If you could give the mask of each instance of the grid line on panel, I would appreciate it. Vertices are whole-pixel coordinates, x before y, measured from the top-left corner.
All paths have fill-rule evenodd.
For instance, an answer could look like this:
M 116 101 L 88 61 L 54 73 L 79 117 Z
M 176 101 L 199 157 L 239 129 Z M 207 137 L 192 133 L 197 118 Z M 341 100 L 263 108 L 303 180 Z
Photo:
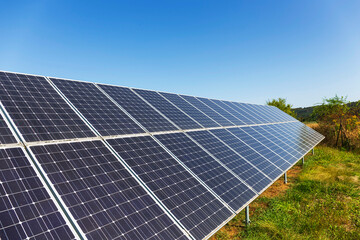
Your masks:
M 270 123 L 274 122 L 274 121 L 269 115 L 265 113 L 263 108 L 260 106 L 262 105 L 252 104 L 236 103 L 238 104 L 258 115 L 258 116 L 266 121 L 263 122 Z
M 219 114 L 203 103 L 195 97 L 191 96 L 183 95 L 178 95 L 190 104 L 192 105 L 200 111 L 202 112 L 214 121 L 218 123 L 221 126 L 233 126 L 235 125 Z
M 207 153 L 184 133 L 173 133 L 171 134 L 164 134 L 155 136 L 160 142 L 198 177 L 217 195 L 236 212 L 239 209 L 256 194 L 251 190 L 234 175 L 224 167 L 215 159 Z
M 162 116 L 158 112 L 145 102 L 138 96 L 129 88 L 119 87 L 101 84 L 96 85 L 102 89 L 134 118 L 144 127 L 150 132 L 155 132 L 166 131 L 177 130 L 177 127 L 176 127 Z
M 197 240 L 206 236 L 230 216 L 228 210 L 224 211 L 225 207 L 199 182 L 184 168 L 150 136 L 115 139 L 107 140 L 114 149 L 145 183 L 160 200 Z
M 166 99 L 172 103 L 184 112 L 195 120 L 200 124 L 206 128 L 217 127 L 221 126 L 202 112 L 186 101 L 178 95 L 169 93 L 159 92 L 159 94 L 166 98 Z
M 137 182 L 119 161 L 101 141 L 66 143 L 31 147 L 32 152 L 40 164 L 63 201 L 88 239 L 112 239 L 116 238 L 131 239 L 149 238 L 154 239 L 187 239 L 181 231 Z
M 197 97 L 197 99 L 222 116 L 235 125 L 245 125 L 245 122 L 235 116 L 209 99 Z
M 181 129 L 194 129 L 201 128 L 201 126 L 189 117 L 175 106 L 173 105 L 158 93 L 154 91 L 150 91 L 137 89 L 131 89 L 139 95 L 155 108 L 167 118 L 171 121 Z
M 211 132 L 238 153 L 245 159 L 250 162 L 259 169 L 267 176 L 272 180 L 276 178 L 281 174 L 281 170 L 276 167 L 276 166 L 272 164 L 266 159 L 231 133 L 225 129 L 219 129 L 215 130 L 211 130 Z
M 212 154 L 231 170 L 235 174 L 241 179 L 258 192 L 261 192 L 270 182 L 266 175 L 265 175 L 259 170 L 233 150 L 217 137 L 213 134 L 208 131 L 197 131 L 187 133 L 204 148 Z
M 69 101 L 99 133 L 103 136 L 119 135 L 130 134 L 143 133 L 145 132 L 108 98 L 93 84 L 84 82 L 50 78 L 51 82 L 62 92 Z
M 9 115 L 26 142 L 39 141 L 93 137 L 94 134 L 62 98 L 44 77 L 0 72 L 0 99 L 3 104 L 6 111 Z
M 280 156 L 273 151 L 263 143 L 259 141 L 246 132 L 246 128 L 229 128 L 227 130 L 240 139 L 246 144 L 252 148 L 273 164 L 283 171 L 289 167 L 290 163 Z
M 58 239 L 75 239 L 75 237 L 42 183 L 31 165 L 29 160 L 26 156 L 21 148 L 10 148 L 6 149 L 0 149 L 0 238 L 3 239 Z

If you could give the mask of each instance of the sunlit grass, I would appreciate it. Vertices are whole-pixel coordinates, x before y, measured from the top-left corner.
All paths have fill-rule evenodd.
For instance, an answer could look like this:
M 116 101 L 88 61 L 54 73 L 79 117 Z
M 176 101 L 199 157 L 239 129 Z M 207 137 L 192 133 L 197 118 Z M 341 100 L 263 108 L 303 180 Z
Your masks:
M 244 226 L 244 212 L 240 213 L 222 229 L 215 235 L 214 239 L 355 239 L 360 239 L 360 155 L 340 151 L 326 147 L 317 147 L 314 156 L 308 154 L 303 170 L 290 180 L 290 187 L 282 194 L 275 196 L 260 196 L 255 202 L 250 205 L 252 223 L 247 227 Z

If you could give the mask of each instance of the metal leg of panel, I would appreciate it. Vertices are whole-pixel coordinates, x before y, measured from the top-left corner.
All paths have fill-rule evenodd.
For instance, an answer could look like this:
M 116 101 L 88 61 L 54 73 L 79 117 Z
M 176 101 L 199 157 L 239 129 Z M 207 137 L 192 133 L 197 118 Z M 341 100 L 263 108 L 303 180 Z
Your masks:
M 245 208 L 245 224 L 248 225 L 249 225 L 251 221 L 250 222 L 249 213 L 249 206 L 248 204 Z
M 312 150 L 312 155 L 314 155 L 314 147 Z
M 284 183 L 287 184 L 287 172 L 285 172 L 284 175 Z
M 302 159 L 302 165 L 304 165 L 305 161 L 304 156 Z

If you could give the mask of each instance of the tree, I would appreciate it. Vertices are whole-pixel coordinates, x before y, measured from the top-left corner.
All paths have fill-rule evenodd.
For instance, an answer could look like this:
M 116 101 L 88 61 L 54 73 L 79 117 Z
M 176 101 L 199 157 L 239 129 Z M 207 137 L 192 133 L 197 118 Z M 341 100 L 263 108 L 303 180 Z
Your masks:
M 359 134 L 359 126 L 360 122 L 359 115 L 359 102 L 352 107 L 349 107 L 349 102 L 346 97 L 334 95 L 336 96 L 332 98 L 324 98 L 322 104 L 315 107 L 314 110 L 313 115 L 317 120 L 322 129 L 325 129 L 324 134 L 327 135 L 328 141 L 333 139 L 332 144 L 336 147 L 341 147 L 345 148 L 349 150 L 358 144 Z
M 285 98 L 280 98 L 276 99 L 272 99 L 271 101 L 269 100 L 265 103 L 270 106 L 274 106 L 278 108 L 288 114 L 294 117 L 296 117 L 296 113 L 292 110 L 292 106 L 291 104 L 287 104 Z

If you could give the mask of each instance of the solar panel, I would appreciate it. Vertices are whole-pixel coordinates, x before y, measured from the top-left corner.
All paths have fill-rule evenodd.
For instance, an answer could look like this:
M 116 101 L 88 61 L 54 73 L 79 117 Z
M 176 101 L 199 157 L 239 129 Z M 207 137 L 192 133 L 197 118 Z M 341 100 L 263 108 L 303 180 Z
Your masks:
M 158 239 L 186 239 L 182 232 L 122 165 L 118 159 L 109 151 L 101 141 L 89 141 L 35 146 L 30 149 L 34 154 L 62 199 L 88 239 Z
M 270 125 L 261 125 L 263 126 L 258 126 L 258 128 L 262 135 L 263 135 L 271 141 L 273 142 L 282 148 L 290 154 L 294 156 L 299 160 L 302 155 L 302 154 L 294 148 L 293 144 L 288 141 L 287 140 L 284 136 L 278 133 L 275 129 L 271 128 L 270 129 Z
M 93 239 L 150 239 L 154 240 L 181 239 L 207 239 L 252 201 L 312 148 L 322 140 L 323 136 L 275 107 L 218 100 L 63 79 L 13 73 L 0 72 L 0 239 Z M 14 147 L 20 139 L 25 148 Z
M 213 127 L 217 127 L 221 126 L 203 113 L 190 104 L 178 95 L 174 94 L 159 92 L 159 94 L 160 94 L 179 108 L 184 112 L 194 119 L 204 127 L 208 128 Z
M 256 123 L 252 120 L 252 118 L 247 115 L 249 114 L 242 114 L 236 111 L 232 108 L 226 104 L 225 105 L 224 101 L 213 99 L 211 99 L 211 101 L 231 114 L 239 119 L 244 123 L 242 124 L 237 124 L 240 125 L 248 125 Z
M 107 140 L 108 142 L 155 194 L 196 239 L 201 239 L 205 237 L 232 215 L 232 214 L 198 181 L 179 163 L 154 140 L 149 136 L 142 137 L 111 139 Z
M 253 111 L 255 110 L 249 109 L 248 104 L 246 104 L 235 102 L 229 102 L 227 103 L 232 104 L 233 107 L 237 109 L 241 112 L 246 112 L 251 115 L 255 118 L 257 119 L 257 124 L 263 124 L 269 122 L 266 120 L 261 116 L 257 113 Z
M 253 165 L 247 161 L 230 148 L 223 142 L 215 136 L 208 131 L 196 131 L 188 133 L 193 139 L 218 159 L 240 178 L 259 193 L 262 190 L 270 184 L 271 180 Z
M 27 142 L 36 141 L 40 141 L 60 139 L 67 139 L 89 137 L 96 136 L 53 88 L 44 77 L 19 74 L 0 72 L 0 99 L 2 103 L 24 138 Z
M 179 127 L 181 129 L 193 129 L 200 128 L 202 127 L 180 110 L 165 99 L 159 94 L 157 93 L 158 92 L 135 89 L 133 90 L 138 93 L 140 95 L 153 106 Z
M 168 134 L 156 135 L 156 138 L 160 140 L 162 144 L 166 147 L 207 185 L 231 207 L 236 211 L 240 209 L 247 202 L 255 196 L 255 193 L 243 183 L 233 174 L 207 153 L 193 141 L 183 133 L 174 133 Z
M 8 149 L 0 149 L 0 239 L 4 240 L 39 239 L 53 240 L 56 239 L 75 239 L 73 234 L 40 180 L 21 148 L 10 148 Z
M 163 117 L 156 111 L 139 97 L 129 88 L 118 87 L 107 85 L 98 85 L 111 97 L 122 107 L 133 117 L 149 131 L 152 132 L 164 131 L 177 130 L 177 127 L 176 127 Z
M 234 124 L 232 123 L 224 117 L 219 114 L 209 107 L 203 103 L 195 97 L 183 95 L 180 95 L 182 98 L 191 104 L 199 110 L 205 114 L 213 120 L 222 126 L 233 126 Z
M 225 129 L 217 129 L 215 130 L 211 130 L 211 132 L 224 142 L 235 151 L 248 161 L 254 165 L 259 169 L 266 175 L 273 180 L 277 178 L 283 172 L 268 160 L 262 156 L 257 152 L 242 141 L 238 138 Z
M 17 141 L 13 134 L 12 133 L 10 129 L 6 123 L 2 115 L 0 113 L 0 144 L 7 144 L 16 143 Z
M 252 137 L 280 156 L 284 159 L 291 164 L 292 164 L 299 159 L 290 154 L 279 145 L 273 142 L 269 139 L 263 133 L 259 133 L 261 132 L 259 126 L 252 126 L 254 127 L 249 127 L 241 128 L 241 130 L 245 132 Z
M 242 122 L 242 118 L 238 118 L 227 111 L 209 99 L 196 97 L 199 100 L 205 104 L 219 114 L 224 117 L 228 120 L 235 125 L 245 125 L 245 123 L 243 120 Z
M 257 117 L 257 116 L 248 112 L 243 109 L 238 107 L 237 105 L 232 102 L 228 101 L 221 101 L 223 104 L 227 106 L 234 111 L 243 116 L 247 119 L 249 119 L 250 124 L 258 124 L 262 123 Z
M 246 144 L 252 148 L 258 153 L 260 154 L 281 170 L 285 170 L 289 168 L 290 167 L 290 163 L 284 159 L 281 155 L 279 155 L 269 148 L 263 143 L 256 139 L 246 132 L 241 128 L 228 128 L 230 129 L 226 129 L 229 131 L 237 137 L 239 138 Z
M 51 78 L 51 80 L 91 124 L 102 136 L 130 134 L 140 133 L 144 132 L 140 127 L 107 97 L 93 84 L 90 83 Z

